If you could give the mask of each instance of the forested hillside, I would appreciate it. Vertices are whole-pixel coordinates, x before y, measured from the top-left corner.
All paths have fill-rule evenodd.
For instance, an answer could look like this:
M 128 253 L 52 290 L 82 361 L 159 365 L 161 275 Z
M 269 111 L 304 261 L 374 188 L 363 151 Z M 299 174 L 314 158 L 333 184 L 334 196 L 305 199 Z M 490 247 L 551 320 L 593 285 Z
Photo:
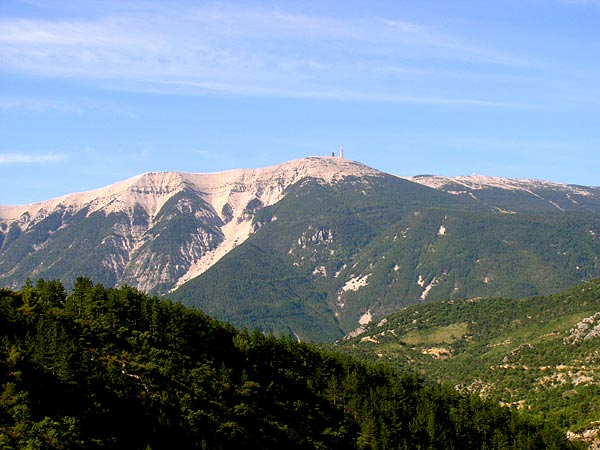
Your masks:
M 434 381 L 445 382 L 465 391 L 477 393 L 488 399 L 524 410 L 542 420 L 550 420 L 581 435 L 585 430 L 587 437 L 600 441 L 598 434 L 600 383 L 600 280 L 594 280 L 553 296 L 517 299 L 466 299 L 413 306 L 373 324 L 353 337 L 340 342 L 336 349 L 366 360 L 384 362 L 399 370 L 411 369 Z
M 600 216 L 588 211 L 521 212 L 513 214 L 499 213 L 494 209 L 467 196 L 452 195 L 393 177 L 347 177 L 342 184 L 325 185 L 310 179 L 292 186 L 281 201 L 258 212 L 255 218 L 256 232 L 207 271 L 186 283 L 170 295 L 172 299 L 202 309 L 210 315 L 238 326 L 258 327 L 263 331 L 295 335 L 304 340 L 332 342 L 355 329 L 370 318 L 376 321 L 411 304 L 469 297 L 518 297 L 551 294 L 600 275 Z
M 58 281 L 29 283 L 21 291 L 0 290 L 0 448 L 5 449 L 203 449 L 485 449 L 559 449 L 576 448 L 551 423 L 534 421 L 516 411 L 483 401 L 479 397 L 460 394 L 450 387 L 428 384 L 415 375 L 400 375 L 382 366 L 359 363 L 349 357 L 331 353 L 292 340 L 236 330 L 195 310 L 145 295 L 130 287 L 108 289 L 79 277 L 70 296 Z

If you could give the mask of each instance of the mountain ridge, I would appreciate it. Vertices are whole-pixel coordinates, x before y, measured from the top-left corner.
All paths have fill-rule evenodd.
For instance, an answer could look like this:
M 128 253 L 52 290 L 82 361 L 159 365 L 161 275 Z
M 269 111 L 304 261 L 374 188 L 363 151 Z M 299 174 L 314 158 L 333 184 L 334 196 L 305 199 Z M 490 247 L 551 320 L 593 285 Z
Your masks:
M 179 273 L 170 290 L 204 272 L 237 245 L 246 240 L 253 231 L 252 219 L 256 210 L 273 204 L 280 200 L 287 186 L 309 177 L 320 179 L 329 184 L 347 176 L 379 176 L 380 172 L 356 162 L 332 157 L 307 157 L 264 168 L 254 169 L 238 169 L 213 173 L 171 172 L 149 172 L 99 189 L 67 195 L 41 202 L 26 205 L 0 206 L 0 222 L 4 233 L 16 225 L 20 232 L 25 232 L 54 214 L 63 215 L 84 210 L 86 219 L 98 211 L 107 216 L 114 214 L 125 214 L 132 231 L 119 238 L 121 249 L 125 249 L 121 259 L 107 262 L 118 270 L 124 270 L 137 251 L 149 241 L 143 238 L 155 225 L 165 206 L 178 195 L 191 195 L 193 199 L 180 200 L 177 206 L 178 214 L 193 214 L 195 218 L 214 227 L 207 235 L 202 236 L 192 244 L 189 254 L 185 255 L 187 267 L 184 274 Z M 153 285 L 141 283 L 136 286 L 145 290 L 152 290 Z M 136 215 L 142 214 L 141 225 L 134 225 Z M 8 241 L 5 236 L 0 242 L 0 252 Z M 198 207 L 190 207 L 198 201 L 203 204 Z M 33 248 L 42 248 L 44 241 Z M 51 231 L 55 233 L 62 225 Z
M 335 162 L 338 167 L 353 165 L 364 168 L 363 172 L 357 170 L 354 175 L 372 175 L 386 173 L 366 166 L 359 162 L 333 157 L 311 156 L 257 169 L 233 169 L 216 172 L 179 172 L 175 171 L 153 172 L 146 172 L 122 181 L 91 190 L 72 193 L 49 199 L 20 205 L 0 205 L 0 220 L 8 222 L 18 222 L 24 214 L 36 218 L 42 216 L 44 212 L 50 211 L 59 206 L 80 207 L 98 200 L 105 200 L 105 204 L 99 202 L 97 209 L 105 207 L 116 194 L 125 192 L 163 195 L 182 189 L 187 183 L 198 184 L 197 187 L 204 186 L 197 181 L 202 177 L 211 178 L 223 177 L 230 179 L 237 177 L 242 178 L 246 175 L 266 174 L 275 170 L 284 170 L 304 161 L 323 162 Z M 476 175 L 462 175 L 453 177 L 437 175 L 424 175 L 406 176 L 390 174 L 394 176 L 455 195 L 468 194 L 470 191 L 493 188 L 516 191 L 522 191 L 536 195 L 532 190 L 545 188 L 588 197 L 600 194 L 600 187 L 556 182 L 547 180 Z M 168 183 L 144 183 L 136 184 L 139 180 L 162 181 L 175 179 L 178 183 L 175 187 Z M 330 171 L 328 178 L 322 171 L 320 176 L 330 182 L 336 178 Z M 132 201 L 143 204 L 140 199 L 132 195 Z M 161 202 L 154 209 L 155 213 L 163 206 Z M 306 169 L 298 175 L 310 175 Z M 467 190 L 454 190 L 453 187 L 462 187 Z M 570 200 L 576 205 L 576 201 Z
M 490 202 L 497 211 L 503 213 L 515 213 L 520 211 L 502 210 L 507 193 L 521 195 L 531 209 L 550 211 L 554 209 L 561 211 L 569 210 L 588 209 L 596 213 L 600 212 L 600 187 L 567 184 L 544 180 L 475 175 L 465 176 L 449 177 L 434 175 L 420 175 L 411 177 L 401 177 L 438 190 L 459 196 L 465 195 L 483 203 Z
M 261 169 L 244 169 L 208 174 L 185 172 L 151 172 L 103 188 L 21 207 L 0 207 L 0 285 L 17 289 L 29 278 L 57 279 L 70 286 L 81 273 L 107 286 L 127 285 L 204 309 L 209 313 L 240 326 L 293 335 L 302 340 L 329 340 L 413 303 L 476 296 L 520 296 L 549 294 L 600 275 L 600 190 L 549 183 L 513 181 L 497 178 L 462 181 L 460 195 L 452 181 L 438 177 L 435 190 L 430 178 L 417 177 L 420 182 L 391 175 L 353 161 L 332 157 L 308 157 Z
M 293 172 L 296 180 L 308 176 L 315 176 L 331 182 L 339 176 L 373 174 L 383 173 L 357 162 L 336 157 L 314 157 L 297 159 L 262 168 L 252 169 L 234 169 L 217 172 L 175 172 L 171 171 L 157 172 L 146 172 L 106 186 L 86 191 L 76 192 L 45 200 L 21 205 L 0 205 L 0 220 L 11 221 L 18 221 L 23 214 L 36 217 L 59 206 L 80 208 L 89 204 L 95 204 L 98 209 L 106 206 L 110 203 L 120 194 L 131 193 L 130 201 L 144 204 L 134 194 L 156 194 L 160 197 L 179 190 L 190 184 L 199 190 L 206 189 L 217 191 L 219 185 L 242 183 L 247 179 L 263 177 L 272 180 L 277 177 L 283 182 L 286 177 L 280 177 L 281 173 Z M 320 166 L 330 168 L 334 167 L 344 169 L 338 174 L 330 170 L 318 170 Z

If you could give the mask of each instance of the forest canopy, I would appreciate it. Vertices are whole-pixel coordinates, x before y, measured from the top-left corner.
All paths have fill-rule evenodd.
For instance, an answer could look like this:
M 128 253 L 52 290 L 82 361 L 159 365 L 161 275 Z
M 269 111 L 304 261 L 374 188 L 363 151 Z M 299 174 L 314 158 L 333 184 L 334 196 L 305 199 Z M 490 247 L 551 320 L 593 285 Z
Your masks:
M 59 281 L 28 282 L 20 291 L 0 289 L 0 449 L 173 449 L 443 449 L 565 449 L 578 447 L 566 440 L 565 434 L 551 424 L 537 422 L 517 411 L 484 401 L 475 396 L 464 395 L 447 386 L 429 384 L 413 374 L 400 374 L 387 367 L 364 363 L 293 339 L 237 330 L 198 311 L 145 294 L 131 287 L 109 288 L 93 284 L 88 278 L 78 278 L 70 295 Z

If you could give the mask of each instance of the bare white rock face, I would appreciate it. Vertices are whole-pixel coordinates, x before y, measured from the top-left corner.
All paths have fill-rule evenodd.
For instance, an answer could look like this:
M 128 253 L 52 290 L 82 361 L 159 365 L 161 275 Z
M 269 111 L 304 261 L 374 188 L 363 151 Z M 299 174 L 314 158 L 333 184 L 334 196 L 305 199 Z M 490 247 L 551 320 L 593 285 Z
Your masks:
M 382 176 L 381 172 L 356 162 L 336 157 L 307 157 L 264 168 L 232 170 L 216 173 L 157 172 L 143 174 L 109 186 L 91 191 L 76 193 L 32 204 L 12 206 L 0 206 L 0 224 L 7 228 L 15 224 L 24 232 L 56 211 L 67 211 L 73 213 L 87 208 L 87 216 L 99 211 L 107 215 L 113 213 L 124 213 L 130 217 L 132 223 L 135 210 L 144 210 L 148 218 L 148 223 L 120 235 L 123 249 L 130 255 L 122 261 L 107 261 L 117 271 L 123 271 L 137 249 L 147 241 L 146 233 L 152 228 L 164 205 L 175 196 L 184 191 L 194 191 L 206 204 L 208 208 L 182 211 L 213 222 L 219 217 L 222 238 L 216 247 L 208 245 L 207 237 L 199 234 L 194 246 L 180 249 L 188 264 L 184 275 L 173 282 L 173 289 L 204 272 L 235 247 L 245 241 L 253 232 L 253 216 L 257 210 L 274 204 L 283 198 L 288 187 L 307 178 L 315 179 L 324 183 L 334 183 L 348 176 Z M 152 283 L 139 279 L 139 288 L 148 289 Z M 180 209 L 185 209 L 187 205 L 181 204 Z

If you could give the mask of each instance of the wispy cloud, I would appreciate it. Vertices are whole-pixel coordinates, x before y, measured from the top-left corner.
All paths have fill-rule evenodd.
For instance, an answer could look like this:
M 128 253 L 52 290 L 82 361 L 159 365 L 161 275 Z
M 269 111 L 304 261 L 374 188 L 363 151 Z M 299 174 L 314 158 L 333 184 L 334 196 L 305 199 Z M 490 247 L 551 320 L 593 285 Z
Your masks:
M 81 114 L 82 108 L 78 105 L 72 102 L 67 102 L 56 99 L 26 98 L 19 97 L 0 97 L 0 111 L 12 111 L 10 110 L 33 112 L 45 112 L 49 111 L 56 112 Z
M 51 152 L 45 154 L 23 153 L 16 152 L 14 153 L 0 153 L 0 164 L 37 164 L 52 163 L 61 161 L 65 159 L 64 155 Z
M 252 95 L 395 102 L 460 104 L 483 107 L 510 107 L 523 102 L 497 101 L 491 97 L 431 92 L 413 81 L 424 71 L 439 77 L 454 70 L 487 73 L 486 68 L 500 66 L 507 69 L 527 67 L 531 61 L 512 54 L 478 45 L 451 33 L 396 18 L 377 17 L 349 18 L 314 16 L 256 7 L 183 3 L 175 7 L 162 8 L 154 3 L 151 14 L 135 8 L 119 10 L 114 15 L 56 20 L 23 18 L 6 18 L 0 21 L 0 59 L 4 69 L 47 77 L 66 77 L 101 83 L 119 89 L 171 93 L 183 90 L 187 93 Z

